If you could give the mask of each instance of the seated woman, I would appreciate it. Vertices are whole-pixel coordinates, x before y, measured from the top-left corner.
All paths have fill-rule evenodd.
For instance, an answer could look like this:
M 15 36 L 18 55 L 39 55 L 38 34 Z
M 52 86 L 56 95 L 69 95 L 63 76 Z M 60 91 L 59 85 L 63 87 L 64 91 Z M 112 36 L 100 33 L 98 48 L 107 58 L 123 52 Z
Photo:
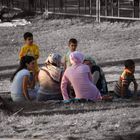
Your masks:
M 45 66 L 42 67 L 39 72 L 38 78 L 40 86 L 39 90 L 38 91 L 38 95 L 37 100 L 40 101 L 55 100 L 59 100 L 63 99 L 62 96 L 60 88 L 60 84 L 63 71 L 60 67 L 61 61 L 61 56 L 57 53 L 50 53 L 46 61 L 45 62 Z
M 34 74 L 35 68 L 35 61 L 34 57 L 30 56 L 24 56 L 21 58 L 20 65 L 13 75 L 11 79 L 12 84 L 11 85 L 11 97 L 14 102 L 18 102 L 29 101 L 35 99 L 36 93 L 33 93 L 35 84 L 35 78 Z M 31 76 L 30 71 L 32 71 L 32 79 L 31 81 Z
M 84 62 L 83 63 L 89 66 L 91 71 L 92 77 L 92 81 L 96 86 L 99 90 L 101 94 L 102 95 L 106 95 L 108 92 L 107 84 L 103 70 L 97 65 L 92 57 L 88 56 L 87 55 L 84 59 Z
M 102 99 L 102 98 L 99 91 L 93 83 L 92 83 L 91 79 L 91 74 L 90 70 L 88 66 L 84 64 L 82 64 L 84 59 L 84 55 L 81 52 L 75 51 L 70 54 L 70 61 L 72 65 L 72 66 L 66 69 L 62 78 L 61 87 L 62 94 L 65 101 L 69 100 L 68 91 L 67 92 L 67 87 L 69 83 L 70 82 L 74 90 L 75 94 L 75 98 L 78 99 L 85 99 L 94 101 Z

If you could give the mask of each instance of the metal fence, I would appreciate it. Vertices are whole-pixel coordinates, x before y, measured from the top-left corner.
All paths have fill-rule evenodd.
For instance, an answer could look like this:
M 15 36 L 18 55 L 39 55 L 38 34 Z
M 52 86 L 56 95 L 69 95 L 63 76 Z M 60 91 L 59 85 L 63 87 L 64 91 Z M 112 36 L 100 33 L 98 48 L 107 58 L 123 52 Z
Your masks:
M 140 0 L 0 0 L 0 5 L 4 5 L 10 7 L 15 7 L 30 11 L 41 12 L 47 11 L 49 15 L 50 14 L 69 15 L 77 16 L 94 17 L 95 17 L 98 22 L 103 18 L 108 19 L 121 19 L 136 20 L 140 20 Z

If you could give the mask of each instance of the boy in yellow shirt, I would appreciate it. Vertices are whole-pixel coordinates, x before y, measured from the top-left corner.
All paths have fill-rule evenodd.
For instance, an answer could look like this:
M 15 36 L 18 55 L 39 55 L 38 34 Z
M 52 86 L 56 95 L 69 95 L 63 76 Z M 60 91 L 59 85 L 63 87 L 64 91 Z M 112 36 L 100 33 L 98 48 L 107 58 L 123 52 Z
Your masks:
M 26 32 L 23 37 L 24 37 L 25 43 L 22 47 L 19 54 L 19 59 L 21 60 L 22 57 L 26 55 L 33 56 L 35 59 L 35 73 L 37 74 L 39 70 L 38 63 L 37 65 L 37 60 L 39 57 L 39 47 L 35 44 L 33 42 L 33 34 L 29 32 Z

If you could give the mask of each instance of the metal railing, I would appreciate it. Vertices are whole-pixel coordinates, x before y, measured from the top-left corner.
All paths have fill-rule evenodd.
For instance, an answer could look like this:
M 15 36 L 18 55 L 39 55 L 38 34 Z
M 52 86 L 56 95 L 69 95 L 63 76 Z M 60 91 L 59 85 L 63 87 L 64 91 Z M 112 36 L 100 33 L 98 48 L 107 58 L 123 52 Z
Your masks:
M 92 17 L 96 18 L 96 21 L 100 22 L 100 19 L 104 18 L 105 19 L 121 19 L 136 20 L 140 20 L 140 0 L 0 0 L 0 5 L 4 5 L 10 7 L 17 7 L 22 9 L 25 10 L 38 12 L 38 11 L 42 12 L 47 11 L 49 15 L 50 14 L 67 15 L 77 16 Z

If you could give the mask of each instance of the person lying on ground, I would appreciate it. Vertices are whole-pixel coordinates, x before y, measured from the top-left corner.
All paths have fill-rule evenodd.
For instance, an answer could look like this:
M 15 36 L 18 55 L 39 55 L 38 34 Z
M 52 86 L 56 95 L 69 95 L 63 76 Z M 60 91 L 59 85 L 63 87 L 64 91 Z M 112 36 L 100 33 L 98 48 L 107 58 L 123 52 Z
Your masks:
M 12 76 L 11 79 L 12 84 L 11 85 L 11 97 L 14 102 L 19 102 L 30 101 L 34 99 L 35 99 L 37 91 L 34 89 L 35 83 L 35 61 L 34 57 L 30 56 L 23 56 L 20 61 L 20 64 L 18 68 Z M 32 79 L 31 76 L 30 71 L 32 71 Z
M 92 77 L 92 81 L 96 86 L 100 92 L 102 96 L 107 95 L 108 93 L 108 89 L 106 79 L 103 71 L 100 66 L 98 66 L 92 57 L 87 55 L 86 57 L 85 55 L 84 61 L 83 63 L 89 66 L 91 71 Z
M 62 96 L 60 88 L 61 78 L 62 78 L 63 70 L 60 68 L 61 64 L 61 55 L 57 53 L 50 53 L 46 61 L 45 62 L 45 66 L 42 67 L 39 72 L 38 78 L 40 86 L 39 90 L 38 91 L 38 95 L 37 100 L 39 101 L 56 100 L 61 100 L 63 99 Z
M 67 87 L 69 83 L 71 84 L 74 90 L 75 94 L 75 98 L 78 99 L 88 99 L 93 101 L 100 100 L 102 99 L 101 95 L 99 91 L 96 87 L 92 82 L 91 73 L 89 67 L 87 65 L 83 64 L 84 56 L 81 52 L 75 51 L 70 54 L 70 61 L 72 65 L 66 69 L 62 78 L 61 86 L 61 90 L 63 98 L 65 101 L 70 99 L 68 95 Z
M 114 88 L 114 92 L 117 97 L 128 98 L 132 97 L 132 96 L 136 95 L 138 86 L 136 80 L 134 76 L 135 68 L 135 64 L 133 60 L 129 59 L 125 61 L 124 64 L 125 67 L 120 77 L 119 78 L 118 82 L 116 83 Z M 133 82 L 134 86 L 134 93 L 132 93 L 129 89 L 130 83 Z

